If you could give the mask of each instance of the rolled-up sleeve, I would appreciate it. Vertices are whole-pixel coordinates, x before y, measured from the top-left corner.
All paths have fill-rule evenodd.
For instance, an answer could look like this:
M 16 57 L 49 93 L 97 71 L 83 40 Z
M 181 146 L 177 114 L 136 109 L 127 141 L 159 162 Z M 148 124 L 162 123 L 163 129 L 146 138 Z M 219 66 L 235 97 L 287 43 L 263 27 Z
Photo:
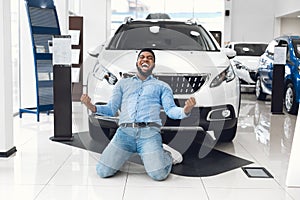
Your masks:
M 122 99 L 122 94 L 121 85 L 119 81 L 115 86 L 113 90 L 113 93 L 109 100 L 107 104 L 103 105 L 96 105 L 97 110 L 96 113 L 97 115 L 110 116 L 115 116 L 116 112 L 117 112 L 121 105 Z
M 161 101 L 163 106 L 165 113 L 166 111 L 167 116 L 173 119 L 182 119 L 187 117 L 190 115 L 186 115 L 184 112 L 184 109 L 180 107 L 176 106 L 171 88 L 167 86 L 162 89 Z

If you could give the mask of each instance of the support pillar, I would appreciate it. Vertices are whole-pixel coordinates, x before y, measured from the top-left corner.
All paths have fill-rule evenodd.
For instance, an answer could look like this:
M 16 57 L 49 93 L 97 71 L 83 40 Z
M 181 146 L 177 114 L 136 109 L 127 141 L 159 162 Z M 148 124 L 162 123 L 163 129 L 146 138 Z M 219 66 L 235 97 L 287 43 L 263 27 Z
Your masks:
M 0 116 L 0 157 L 8 157 L 17 151 L 13 144 L 13 108 L 12 85 L 12 74 L 11 37 L 11 8 L 10 4 L 11 4 L 10 0 L 2 0 L 0 3 L 0 56 L 0 111 L 1 109 Z
M 300 149 L 300 113 L 298 110 L 298 114 L 295 128 L 293 140 L 291 150 L 289 162 L 288 167 L 286 182 L 287 187 L 300 187 L 300 180 L 299 176 L 300 170 L 300 155 L 299 157 Z

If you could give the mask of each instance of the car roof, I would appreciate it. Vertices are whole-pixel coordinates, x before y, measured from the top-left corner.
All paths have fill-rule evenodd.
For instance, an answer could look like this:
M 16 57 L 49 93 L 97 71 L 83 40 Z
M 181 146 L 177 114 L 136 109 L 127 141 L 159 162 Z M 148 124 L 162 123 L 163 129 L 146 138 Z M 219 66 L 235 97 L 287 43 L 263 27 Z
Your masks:
M 125 18 L 123 24 L 139 24 L 137 23 L 146 24 L 154 23 L 163 24 L 181 24 L 196 25 L 200 25 L 200 24 L 196 22 L 198 21 L 194 19 L 184 20 L 186 21 L 181 20 L 169 19 L 134 19 L 130 17 L 126 17 L 128 18 Z
M 239 44 L 269 44 L 266 42 L 248 42 L 244 41 L 246 42 L 231 42 L 227 44 L 234 44 L 232 45 Z
M 171 19 L 169 15 L 165 13 L 149 13 L 147 17 L 145 18 L 148 19 Z
M 165 25 L 163 24 L 172 25 L 184 25 L 194 27 L 192 26 L 204 27 L 200 24 L 198 24 L 196 20 L 190 20 L 184 21 L 169 19 L 139 19 L 135 20 L 129 17 L 130 18 L 125 18 L 125 19 L 122 25 L 116 30 L 115 34 L 117 34 L 123 29 L 127 26 L 128 27 L 132 27 L 141 25 L 143 26 L 148 25 L 152 26 L 159 25 Z
M 300 35 L 283 35 L 276 38 L 277 39 L 300 39 Z

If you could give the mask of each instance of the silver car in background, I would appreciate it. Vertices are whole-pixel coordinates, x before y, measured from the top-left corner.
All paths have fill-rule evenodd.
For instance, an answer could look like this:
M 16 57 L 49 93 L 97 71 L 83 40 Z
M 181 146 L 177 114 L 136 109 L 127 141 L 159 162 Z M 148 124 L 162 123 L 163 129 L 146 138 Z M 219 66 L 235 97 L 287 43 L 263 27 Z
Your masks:
M 241 82 L 241 87 L 246 87 L 255 88 L 256 76 L 257 68 L 258 70 L 259 60 L 260 56 L 263 54 L 268 44 L 267 43 L 251 42 L 232 42 L 228 44 L 224 47 L 227 48 L 232 49 L 236 51 L 236 55 L 231 61 L 235 71 L 239 78 Z

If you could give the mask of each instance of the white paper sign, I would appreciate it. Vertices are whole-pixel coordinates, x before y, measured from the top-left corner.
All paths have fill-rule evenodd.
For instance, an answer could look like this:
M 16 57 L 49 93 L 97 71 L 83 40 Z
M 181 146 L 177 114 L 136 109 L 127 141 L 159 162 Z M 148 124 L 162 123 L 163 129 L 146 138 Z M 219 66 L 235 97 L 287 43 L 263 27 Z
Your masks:
M 72 83 L 76 83 L 79 82 L 80 74 L 80 68 L 76 68 L 72 67 L 71 70 L 71 81 Z
M 69 30 L 69 34 L 71 35 L 71 44 L 74 45 L 79 45 L 80 37 L 80 30 Z
M 60 36 L 53 36 L 52 45 L 53 45 L 52 49 L 53 55 L 53 60 L 52 58 L 53 64 L 54 65 L 71 65 L 72 63 L 71 41 L 71 37 L 70 35 L 64 36 L 58 35 Z
M 275 47 L 274 50 L 274 64 L 286 64 L 286 58 L 287 48 L 285 47 Z
M 80 49 L 72 49 L 72 64 L 79 64 L 80 56 Z
M 53 50 L 52 52 L 53 45 L 52 40 L 48 40 L 48 45 L 49 53 L 51 53 L 52 55 Z

